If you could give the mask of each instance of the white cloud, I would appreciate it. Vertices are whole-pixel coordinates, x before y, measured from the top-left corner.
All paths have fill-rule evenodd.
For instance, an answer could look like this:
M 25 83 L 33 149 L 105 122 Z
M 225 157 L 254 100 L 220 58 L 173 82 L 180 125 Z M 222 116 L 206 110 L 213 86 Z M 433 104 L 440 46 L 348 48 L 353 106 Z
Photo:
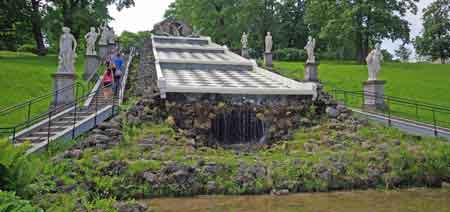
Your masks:
M 111 15 L 115 20 L 110 23 L 110 24 L 115 30 L 119 35 L 123 31 L 130 31 L 132 32 L 145 31 L 153 29 L 153 25 L 161 21 L 167 8 L 175 0 L 135 0 L 136 6 L 131 8 L 126 8 L 119 12 L 116 10 L 115 6 L 111 6 L 109 9 Z

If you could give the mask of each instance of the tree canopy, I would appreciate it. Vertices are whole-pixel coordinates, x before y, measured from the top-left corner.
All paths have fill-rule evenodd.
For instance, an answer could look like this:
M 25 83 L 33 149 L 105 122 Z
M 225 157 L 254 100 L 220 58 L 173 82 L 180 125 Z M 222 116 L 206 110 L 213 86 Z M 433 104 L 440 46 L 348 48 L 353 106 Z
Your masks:
M 176 0 L 167 12 L 165 16 L 181 19 L 191 23 L 195 27 L 201 29 L 203 33 L 211 36 L 218 42 L 229 45 L 235 48 L 239 47 L 240 34 L 245 31 L 250 33 L 250 46 L 257 47 L 256 51 L 260 53 L 264 44 L 263 40 L 267 31 L 273 32 L 276 48 L 303 48 L 306 43 L 307 38 L 310 34 L 318 38 L 319 52 L 331 52 L 335 57 L 343 59 L 352 57 L 362 64 L 370 47 L 383 39 L 402 40 L 406 43 L 410 41 L 409 34 L 410 30 L 408 22 L 404 18 L 407 12 L 416 13 L 417 9 L 416 3 L 420 0 L 386 0 L 376 1 L 354 0 L 249 0 L 245 1 L 233 0 Z
M 448 58 L 450 58 L 450 0 L 437 0 L 428 7 L 424 9 L 424 14 L 423 18 L 424 24 L 424 29 L 421 36 L 416 37 L 414 44 L 417 50 L 417 53 L 423 56 L 430 56 L 434 59 L 440 59 L 441 63 L 445 63 Z
M 98 26 L 102 23 L 112 20 L 108 12 L 108 6 L 115 5 L 118 11 L 135 5 L 134 0 L 104 0 L 100 1 L 86 0 L 0 0 L 0 24 L 1 28 L 0 35 L 0 49 L 16 50 L 23 45 L 28 45 L 34 42 L 36 49 L 36 53 L 41 55 L 45 54 L 46 44 L 52 48 L 56 49 L 58 44 L 57 40 L 61 32 L 62 25 L 70 28 L 77 39 L 82 39 L 82 34 L 87 32 L 91 26 Z

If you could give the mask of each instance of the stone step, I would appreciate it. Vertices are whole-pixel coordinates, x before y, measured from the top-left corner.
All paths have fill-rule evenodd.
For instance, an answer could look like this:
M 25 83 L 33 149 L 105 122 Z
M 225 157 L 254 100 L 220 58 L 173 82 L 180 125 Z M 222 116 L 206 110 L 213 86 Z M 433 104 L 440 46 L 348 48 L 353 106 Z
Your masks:
M 56 132 L 50 132 L 50 134 L 47 133 L 49 132 L 40 131 L 38 132 L 34 132 L 30 134 L 30 137 L 42 137 L 47 138 L 48 136 L 52 137 L 56 135 L 58 133 Z
M 48 140 L 48 138 L 46 137 L 31 136 L 29 137 L 19 138 L 16 140 L 20 142 L 24 142 L 28 141 L 32 143 L 37 143 L 42 142 Z

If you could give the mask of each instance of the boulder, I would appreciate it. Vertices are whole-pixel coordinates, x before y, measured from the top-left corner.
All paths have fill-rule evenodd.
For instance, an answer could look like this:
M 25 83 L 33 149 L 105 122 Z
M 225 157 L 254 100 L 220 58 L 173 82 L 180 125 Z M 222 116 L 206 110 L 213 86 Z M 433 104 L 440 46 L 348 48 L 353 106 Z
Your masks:
M 333 118 L 337 118 L 339 115 L 339 111 L 336 109 L 332 107 L 327 107 L 326 110 L 326 115 L 327 113 L 328 117 Z

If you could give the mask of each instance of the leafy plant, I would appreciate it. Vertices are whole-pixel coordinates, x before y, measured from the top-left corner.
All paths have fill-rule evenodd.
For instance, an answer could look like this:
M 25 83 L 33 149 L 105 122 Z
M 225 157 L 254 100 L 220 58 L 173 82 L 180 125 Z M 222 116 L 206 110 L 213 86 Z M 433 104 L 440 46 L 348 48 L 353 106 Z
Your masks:
M 0 141 L 0 189 L 12 191 L 16 191 L 20 195 L 27 195 L 27 187 L 36 177 L 39 172 L 39 165 L 38 161 L 27 156 L 26 153 L 29 145 L 25 144 L 24 145 L 16 146 L 12 145 L 9 141 Z
M 34 208 L 30 202 L 26 200 L 22 200 L 22 199 L 16 196 L 14 192 L 5 192 L 0 190 L 0 212 L 39 212 L 43 211 L 42 209 L 35 207 Z

